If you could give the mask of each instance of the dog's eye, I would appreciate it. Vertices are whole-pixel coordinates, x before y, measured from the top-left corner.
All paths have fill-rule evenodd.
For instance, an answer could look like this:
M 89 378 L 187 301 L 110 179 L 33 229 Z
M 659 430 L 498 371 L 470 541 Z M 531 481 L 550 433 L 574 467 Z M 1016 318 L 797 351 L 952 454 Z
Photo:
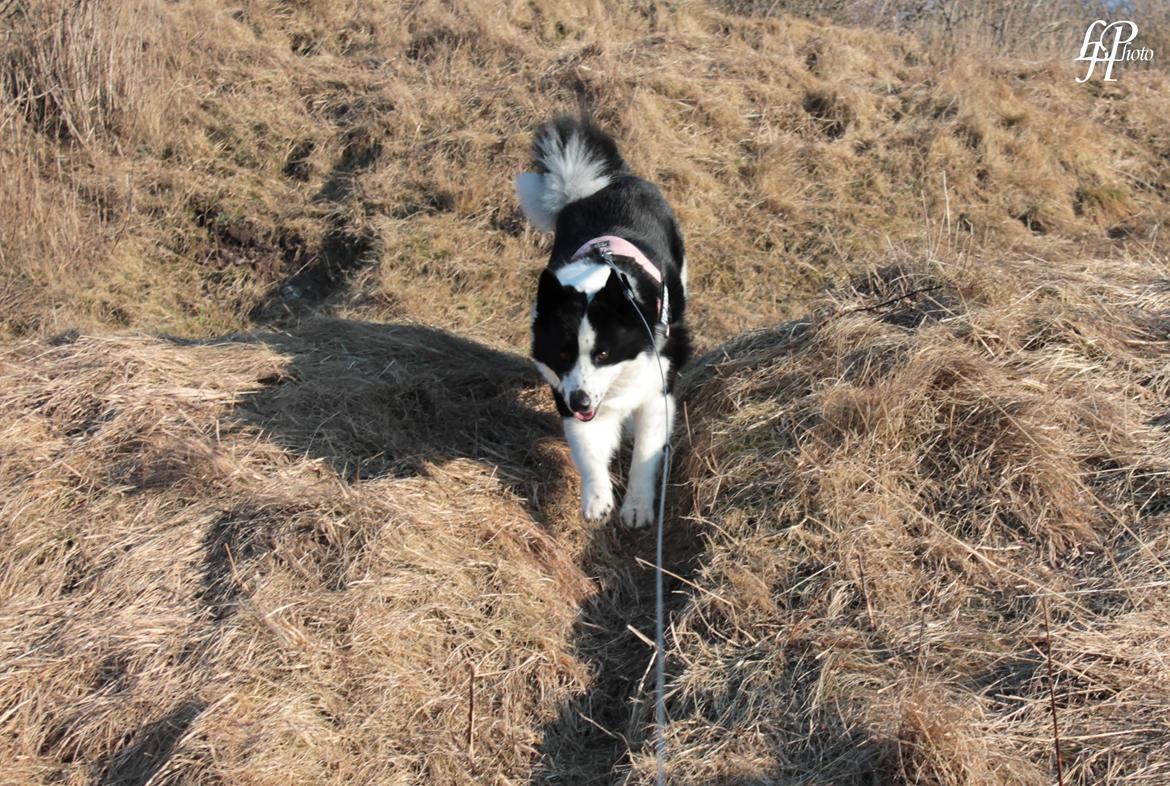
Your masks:
M 609 356 L 608 352 L 604 350 L 601 350 L 594 354 L 594 360 L 599 363 L 607 360 Z
M 566 347 L 561 350 L 560 355 L 561 360 L 570 360 L 573 354 L 571 349 Z

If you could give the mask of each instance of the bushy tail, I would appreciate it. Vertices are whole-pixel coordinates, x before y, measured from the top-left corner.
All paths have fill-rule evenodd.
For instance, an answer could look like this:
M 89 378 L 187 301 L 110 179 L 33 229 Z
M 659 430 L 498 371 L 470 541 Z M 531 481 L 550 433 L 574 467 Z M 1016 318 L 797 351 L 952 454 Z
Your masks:
M 516 179 L 516 188 L 523 212 L 539 230 L 553 231 L 557 216 L 566 205 L 589 196 L 608 185 L 614 177 L 630 172 L 612 139 L 587 120 L 568 117 L 559 117 L 544 124 L 536 132 L 533 145 L 536 173 L 522 173 Z

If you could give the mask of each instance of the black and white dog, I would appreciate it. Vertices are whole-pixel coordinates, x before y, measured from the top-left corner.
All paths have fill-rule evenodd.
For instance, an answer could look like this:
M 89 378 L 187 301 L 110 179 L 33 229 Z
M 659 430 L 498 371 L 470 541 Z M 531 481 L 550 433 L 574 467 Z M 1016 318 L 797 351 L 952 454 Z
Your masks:
M 612 512 L 613 496 L 609 466 L 627 424 L 633 431 L 633 457 L 620 519 L 628 527 L 644 527 L 655 519 L 656 484 L 663 448 L 672 432 L 675 404 L 672 392 L 676 374 L 690 354 L 689 334 L 684 323 L 687 271 L 683 239 L 674 214 L 656 186 L 632 174 L 612 139 L 588 121 L 564 117 L 549 121 L 536 132 L 534 143 L 535 172 L 518 175 L 516 185 L 522 211 L 538 229 L 555 232 L 550 261 L 540 276 L 532 321 L 533 355 L 538 368 L 552 388 L 576 466 L 583 478 L 582 507 L 586 519 L 599 520 Z M 663 384 L 655 349 L 662 362 Z

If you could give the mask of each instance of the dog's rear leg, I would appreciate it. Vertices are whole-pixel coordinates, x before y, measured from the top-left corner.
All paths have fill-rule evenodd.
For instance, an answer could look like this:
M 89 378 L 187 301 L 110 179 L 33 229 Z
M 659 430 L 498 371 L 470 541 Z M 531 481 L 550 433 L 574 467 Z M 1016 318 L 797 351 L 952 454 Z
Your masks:
M 570 417 L 564 419 L 565 434 L 574 460 L 582 479 L 582 513 L 585 518 L 592 521 L 603 519 L 612 511 L 614 503 L 609 464 L 619 444 L 621 433 L 621 422 L 619 418 L 600 413 L 588 422 L 582 422 Z
M 663 449 L 671 434 L 675 409 L 674 397 L 670 395 L 652 395 L 646 399 L 634 413 L 634 439 L 632 459 L 626 495 L 621 510 L 622 525 L 635 528 L 645 527 L 653 522 L 656 514 L 655 502 Z

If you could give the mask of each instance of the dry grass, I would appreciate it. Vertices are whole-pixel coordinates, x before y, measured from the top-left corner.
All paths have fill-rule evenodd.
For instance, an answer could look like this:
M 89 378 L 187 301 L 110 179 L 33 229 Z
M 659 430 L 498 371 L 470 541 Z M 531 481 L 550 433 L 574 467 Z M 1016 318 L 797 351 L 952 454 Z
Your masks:
M 669 711 L 672 783 L 714 784 L 785 783 L 1049 784 L 1056 781 L 1050 700 L 1056 703 L 1066 784 L 1163 783 L 1170 774 L 1170 729 L 1165 722 L 1170 572 L 1170 365 L 1170 299 L 1164 264 L 1114 258 L 1059 265 L 1046 260 L 886 268 L 838 292 L 815 318 L 735 339 L 692 371 L 685 478 L 705 540 L 704 555 L 672 627 Z M 1056 684 L 1050 684 L 1045 659 L 1049 639 Z
M 146 125 L 153 107 L 167 92 L 159 89 L 165 77 L 157 65 L 159 44 L 146 36 L 159 31 L 164 22 L 151 14 L 155 7 L 145 2 L 110 3 L 99 0 L 43 0 L 11 12 L 12 25 L 4 52 L 3 91 L 19 111 L 44 133 L 89 146 L 100 136 L 127 136 Z
M 662 183 L 688 230 L 696 286 L 719 306 L 694 311 L 699 337 L 708 342 L 799 314 L 794 304 L 883 256 L 888 244 L 920 241 L 927 216 L 946 217 L 962 244 L 1056 255 L 1121 239 L 1149 241 L 1165 218 L 1165 72 L 1128 70 L 1118 83 L 1077 86 L 1071 63 L 950 54 L 915 40 L 853 28 L 828 28 L 796 19 L 739 17 L 705 6 L 599 4 L 588 11 L 559 0 L 513 6 L 421 2 L 404 9 L 371 2 L 247 3 L 229 9 L 208 0 L 185 3 L 52 0 L 37 14 L 13 19 L 3 45 L 11 69 L 0 166 L 2 202 L 23 206 L 5 225 L 1 329 L 9 336 L 48 335 L 70 328 L 128 327 L 210 336 L 321 310 L 365 320 L 422 320 L 513 347 L 522 346 L 524 306 L 543 241 L 524 225 L 508 187 L 526 162 L 530 129 L 551 112 L 584 105 L 617 134 L 636 169 Z
M 914 37 L 949 52 L 966 51 L 978 56 L 1007 55 L 1033 60 L 1068 60 L 1080 50 L 1088 23 L 1097 19 L 1130 19 L 1139 22 L 1139 43 L 1156 51 L 1163 51 L 1170 40 L 1170 11 L 1157 0 L 1133 0 L 1123 5 L 1103 0 L 1033 0 L 1024 3 L 1011 0 L 940 0 L 926 4 L 917 0 L 835 0 L 722 0 L 721 5 L 746 15 L 794 15 Z M 1141 64 L 1136 67 L 1165 68 L 1165 60 Z
M 0 699 L 6 779 L 15 783 L 511 783 L 528 772 L 540 724 L 587 675 L 565 652 L 568 631 L 589 585 L 565 545 L 549 536 L 510 488 L 563 470 L 564 458 L 539 446 L 554 425 L 547 415 L 512 416 L 534 381 L 523 361 L 467 344 L 457 356 L 429 336 L 318 321 L 298 336 L 255 336 L 202 346 L 142 338 L 88 338 L 56 347 L 32 342 L 11 347 L 0 357 L 3 553 Z M 335 438 L 348 437 L 343 451 L 360 451 L 364 443 L 398 447 L 410 429 L 429 433 L 412 448 L 365 465 L 361 482 L 338 470 L 351 456 L 335 453 Z M 452 408 L 475 412 L 466 429 L 499 421 L 499 432 L 471 438 L 449 414 Z M 475 666 L 474 757 L 467 756 L 469 667 Z M 449 451 L 476 452 L 492 461 L 461 457 Z M 322 392 L 350 391 L 350 404 Z M 440 395 L 442 381 L 461 385 Z
M 734 15 L 706 4 L 423 3 L 110 0 L 0 3 L 0 204 L 0 639 L 0 763 L 13 783 L 491 783 L 608 784 L 646 780 L 647 542 L 577 522 L 575 480 L 545 394 L 522 359 L 531 287 L 548 241 L 523 225 L 508 184 L 525 162 L 531 127 L 552 112 L 582 105 L 615 131 L 635 169 L 661 183 L 687 228 L 697 336 L 714 349 L 690 371 L 685 432 L 672 500 L 671 750 L 672 784 L 1043 784 L 1056 782 L 1050 701 L 1057 707 L 1066 783 L 1157 784 L 1168 778 L 1168 533 L 1167 216 L 1170 86 L 1162 69 L 1126 70 L 1118 83 L 1077 85 L 1069 62 L 1006 58 L 924 39 L 807 21 Z

